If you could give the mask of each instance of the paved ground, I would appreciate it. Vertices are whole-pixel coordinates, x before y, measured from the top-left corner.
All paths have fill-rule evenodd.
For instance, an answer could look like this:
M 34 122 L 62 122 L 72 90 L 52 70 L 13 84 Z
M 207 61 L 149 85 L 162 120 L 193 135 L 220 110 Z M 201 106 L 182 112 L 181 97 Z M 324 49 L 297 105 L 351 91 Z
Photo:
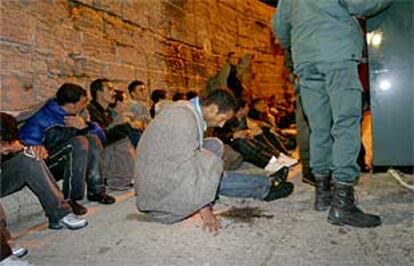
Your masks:
M 85 229 L 77 231 L 57 231 L 45 230 L 45 223 L 18 233 L 18 241 L 31 249 L 25 260 L 40 266 L 111 265 L 303 265 L 414 265 L 414 193 L 401 187 L 386 174 L 366 175 L 361 179 L 358 189 L 360 207 L 383 216 L 383 226 L 372 229 L 359 229 L 333 226 L 325 222 L 326 214 L 311 211 L 313 192 L 311 187 L 300 182 L 301 175 L 296 167 L 289 178 L 296 184 L 295 193 L 289 198 L 270 203 L 249 200 L 222 198 L 217 207 L 225 229 L 215 236 L 201 231 L 199 218 L 195 217 L 178 224 L 169 226 L 145 222 L 134 206 L 135 199 L 132 192 L 118 195 L 118 203 L 111 206 L 88 205 L 90 209 L 88 216 L 90 225 Z M 22 225 L 11 224 L 11 230 L 21 230 Z

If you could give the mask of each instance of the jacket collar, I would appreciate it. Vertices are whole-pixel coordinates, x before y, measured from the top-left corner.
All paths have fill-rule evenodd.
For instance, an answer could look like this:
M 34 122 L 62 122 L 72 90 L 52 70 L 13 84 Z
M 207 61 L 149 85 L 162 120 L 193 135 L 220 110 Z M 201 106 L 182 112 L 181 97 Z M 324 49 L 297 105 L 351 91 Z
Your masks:
M 196 97 L 192 99 L 191 98 L 190 102 L 192 105 L 198 116 L 201 118 L 203 131 L 206 131 L 208 126 L 207 123 L 204 118 L 203 115 L 200 102 L 199 99 L 199 97 Z

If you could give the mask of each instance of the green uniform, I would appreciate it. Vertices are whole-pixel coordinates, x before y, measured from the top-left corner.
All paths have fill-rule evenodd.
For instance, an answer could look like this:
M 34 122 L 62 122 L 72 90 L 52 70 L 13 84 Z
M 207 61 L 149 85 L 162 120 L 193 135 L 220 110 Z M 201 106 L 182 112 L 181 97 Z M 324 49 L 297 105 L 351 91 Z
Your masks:
M 359 168 L 356 162 L 360 147 L 361 94 L 362 88 L 358 77 L 357 65 L 362 56 L 363 44 L 363 35 L 355 16 L 370 16 L 379 12 L 389 4 L 392 0 L 280 0 L 273 22 L 273 30 L 284 48 L 291 49 L 295 72 L 300 78 L 299 87 L 304 110 L 308 118 L 311 130 L 310 141 L 310 163 L 314 176 L 328 176 L 332 171 L 334 180 L 340 183 L 353 183 L 359 174 Z

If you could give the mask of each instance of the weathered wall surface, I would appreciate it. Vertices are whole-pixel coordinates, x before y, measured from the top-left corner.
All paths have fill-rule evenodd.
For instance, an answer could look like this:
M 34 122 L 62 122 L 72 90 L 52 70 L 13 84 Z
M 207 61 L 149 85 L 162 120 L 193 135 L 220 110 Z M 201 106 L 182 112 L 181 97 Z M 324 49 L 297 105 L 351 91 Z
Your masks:
M 126 89 L 128 82 L 133 79 L 140 79 L 146 82 L 151 90 L 161 88 L 174 92 L 193 89 L 198 90 L 203 86 L 207 78 L 215 74 L 225 62 L 227 52 L 234 51 L 239 57 L 248 52 L 254 54 L 254 59 L 243 84 L 258 95 L 281 94 L 286 85 L 282 52 L 272 45 L 272 36 L 270 30 L 270 19 L 275 9 L 254 0 L 78 0 L 2 0 L 0 4 L 0 12 L 1 110 L 19 110 L 24 109 L 54 94 L 58 87 L 65 81 L 75 82 L 87 88 L 92 80 L 99 77 L 107 77 L 117 82 L 119 88 Z

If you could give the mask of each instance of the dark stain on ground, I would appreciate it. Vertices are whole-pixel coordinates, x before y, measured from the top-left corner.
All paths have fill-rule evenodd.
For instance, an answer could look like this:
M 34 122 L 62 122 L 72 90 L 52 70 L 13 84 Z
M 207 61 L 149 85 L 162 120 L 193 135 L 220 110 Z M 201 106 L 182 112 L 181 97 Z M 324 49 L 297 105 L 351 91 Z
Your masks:
M 227 218 L 239 223 L 246 223 L 251 224 L 253 223 L 255 218 L 262 218 L 271 219 L 275 216 L 273 215 L 268 215 L 263 213 L 266 212 L 258 207 L 241 207 L 239 208 L 235 207 L 231 207 L 231 208 L 219 214 L 222 217 Z
M 342 228 L 339 228 L 338 231 L 339 234 L 343 235 L 347 234 L 347 231 Z

